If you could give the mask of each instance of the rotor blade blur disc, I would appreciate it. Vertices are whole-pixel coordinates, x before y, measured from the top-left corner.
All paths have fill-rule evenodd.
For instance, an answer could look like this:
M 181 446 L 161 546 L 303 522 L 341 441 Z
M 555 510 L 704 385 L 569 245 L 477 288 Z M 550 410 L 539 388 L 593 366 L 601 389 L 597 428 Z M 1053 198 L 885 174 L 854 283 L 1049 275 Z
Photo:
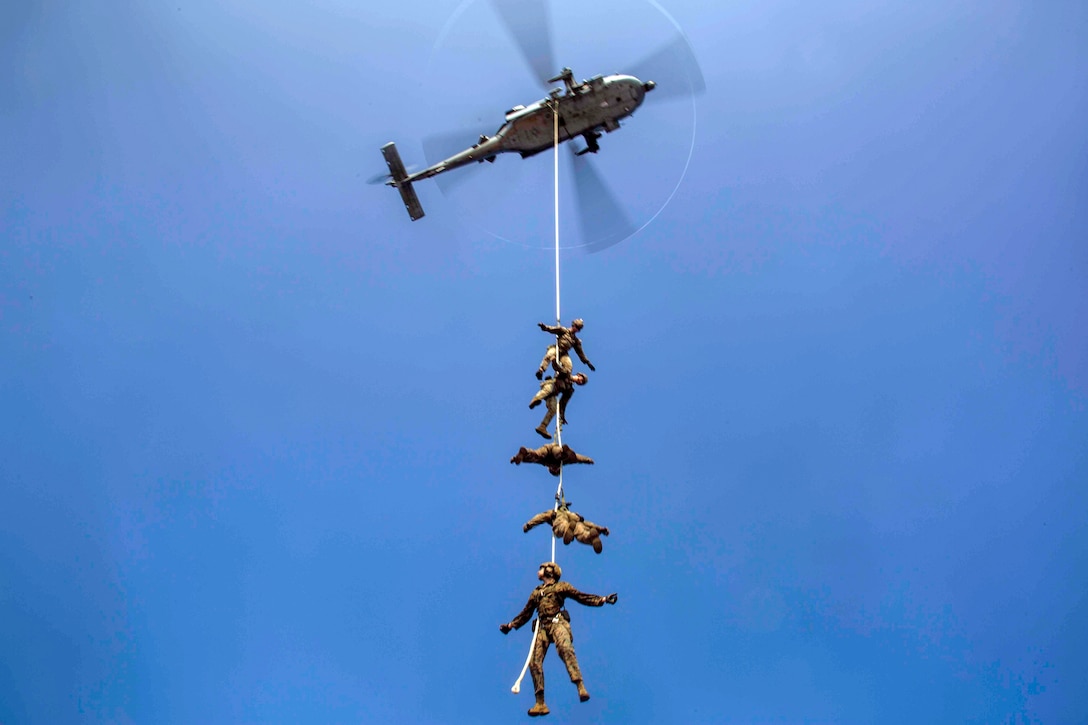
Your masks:
M 465 128 L 455 132 L 431 135 L 424 138 L 422 142 L 426 164 L 431 166 L 452 156 L 472 146 L 478 142 L 480 136 L 487 133 L 483 126 Z M 452 170 L 434 177 L 434 181 L 444 191 L 451 189 L 470 175 L 472 171 L 480 168 L 481 164 L 473 164 Z
M 653 80 L 657 87 L 647 95 L 647 100 L 682 98 L 705 91 L 705 82 L 699 65 L 686 39 L 678 34 L 670 41 L 625 70 L 644 82 Z
M 577 196 L 576 200 L 579 222 L 584 248 L 590 253 L 601 251 L 622 241 L 636 232 L 637 228 L 630 220 L 624 208 L 608 185 L 597 171 L 592 161 L 585 156 L 574 156 L 572 166 Z
M 547 79 L 555 76 L 559 70 L 555 63 L 551 37 L 549 7 L 547 0 L 491 0 L 492 5 L 519 49 L 538 83 L 547 86 Z

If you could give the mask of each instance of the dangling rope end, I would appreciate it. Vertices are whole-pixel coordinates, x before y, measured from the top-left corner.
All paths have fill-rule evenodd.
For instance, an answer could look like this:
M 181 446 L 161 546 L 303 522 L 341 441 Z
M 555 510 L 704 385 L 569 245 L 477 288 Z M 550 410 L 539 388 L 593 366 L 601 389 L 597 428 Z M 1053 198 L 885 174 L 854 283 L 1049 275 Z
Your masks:
M 520 691 L 520 685 L 524 677 L 532 657 L 535 646 L 537 631 L 539 624 L 539 620 L 534 620 L 532 631 L 532 637 L 529 650 L 523 667 L 518 677 L 511 689 L 512 694 L 518 694 Z

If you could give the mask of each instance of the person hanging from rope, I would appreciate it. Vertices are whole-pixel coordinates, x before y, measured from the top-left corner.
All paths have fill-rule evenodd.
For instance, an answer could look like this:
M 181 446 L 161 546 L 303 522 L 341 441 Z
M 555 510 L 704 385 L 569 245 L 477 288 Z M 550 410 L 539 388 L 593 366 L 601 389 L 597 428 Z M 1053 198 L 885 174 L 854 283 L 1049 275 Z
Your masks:
M 556 345 L 549 346 L 542 360 L 536 375 L 538 380 L 542 379 L 545 370 L 550 363 L 556 371 L 570 374 L 573 368 L 569 353 L 570 349 L 574 349 L 579 358 L 592 372 L 595 368 L 585 355 L 577 334 L 584 326 L 584 321 L 579 318 L 573 320 L 570 328 L 548 325 L 542 322 L 537 324 L 541 330 L 557 336 Z
M 593 459 L 575 452 L 568 445 L 552 442 L 535 449 L 530 449 L 523 447 L 510 459 L 510 463 L 519 465 L 523 462 L 530 463 L 538 463 L 547 467 L 552 476 L 559 476 L 562 464 L 594 464 Z
M 555 537 L 563 540 L 564 545 L 569 545 L 572 541 L 576 540 L 584 544 L 590 545 L 597 554 L 602 553 L 603 547 L 600 535 L 609 536 L 609 529 L 585 520 L 581 515 L 569 510 L 569 502 L 561 499 L 558 508 L 539 513 L 530 519 L 523 527 L 523 531 L 527 533 L 533 528 L 542 524 L 550 524 Z
M 563 605 L 568 598 L 586 606 L 600 607 L 606 603 L 615 604 L 618 599 L 617 593 L 601 596 L 580 592 L 567 582 L 559 582 L 563 571 L 555 562 L 545 562 L 538 568 L 537 577 L 542 583 L 533 590 L 523 610 L 508 623 L 500 625 L 499 630 L 505 635 L 512 629 L 518 629 L 528 622 L 535 611 L 539 620 L 535 630 L 532 658 L 529 668 L 534 687 L 536 702 L 528 712 L 529 716 L 541 716 L 550 713 L 544 698 L 544 677 L 542 665 L 550 644 L 555 643 L 557 652 L 566 666 L 570 679 L 577 686 L 580 702 L 588 701 L 590 696 L 585 687 L 572 643 L 569 614 Z
M 549 441 L 552 437 L 548 430 L 549 425 L 556 413 L 556 397 L 558 396 L 558 411 L 560 419 L 562 425 L 566 425 L 565 411 L 568 403 L 574 392 L 574 385 L 585 385 L 588 380 L 587 376 L 583 373 L 570 374 L 565 372 L 557 372 L 554 377 L 549 376 L 540 383 L 540 389 L 529 403 L 529 409 L 536 408 L 542 401 L 546 403 L 546 412 L 540 424 L 534 431 Z

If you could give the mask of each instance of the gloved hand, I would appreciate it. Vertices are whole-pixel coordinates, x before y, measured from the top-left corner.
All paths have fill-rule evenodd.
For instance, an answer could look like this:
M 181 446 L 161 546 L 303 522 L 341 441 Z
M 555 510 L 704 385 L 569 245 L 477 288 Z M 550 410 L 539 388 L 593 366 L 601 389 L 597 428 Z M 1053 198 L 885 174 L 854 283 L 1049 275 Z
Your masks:
M 539 321 L 538 326 L 541 330 L 547 331 L 547 327 L 546 323 L 540 322 Z
M 591 363 L 587 363 L 587 366 L 590 370 L 595 372 L 595 366 Z
M 617 602 L 618 598 L 618 593 L 613 593 L 606 596 L 605 599 L 606 603 L 613 605 Z
M 524 524 L 526 525 L 523 525 L 523 532 L 527 532 L 526 533 L 530 531 L 530 527 L 528 524 Z
M 499 629 L 504 635 L 511 631 L 512 627 L 509 623 L 505 623 L 500 625 Z

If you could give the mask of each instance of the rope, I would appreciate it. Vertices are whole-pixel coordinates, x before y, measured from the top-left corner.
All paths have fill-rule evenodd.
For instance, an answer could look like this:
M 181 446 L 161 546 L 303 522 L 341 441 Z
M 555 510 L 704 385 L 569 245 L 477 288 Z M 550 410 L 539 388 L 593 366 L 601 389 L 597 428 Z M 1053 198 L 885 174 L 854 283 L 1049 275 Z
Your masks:
M 559 127 L 558 100 L 557 99 L 553 119 L 554 169 L 554 207 L 555 229 L 555 280 L 556 302 L 556 324 L 560 326 L 560 278 L 559 259 L 560 253 L 559 236 Z M 558 351 L 558 336 L 557 338 L 557 353 Z
M 556 325 L 561 326 L 560 309 L 560 255 L 559 232 L 559 126 L 558 99 L 555 99 L 553 107 L 554 185 L 555 247 L 555 267 Z M 520 693 L 520 686 L 532 658 L 540 622 L 538 617 L 535 623 L 528 653 L 522 669 L 511 690 L 514 694 Z M 563 497 L 562 460 L 559 464 L 559 480 L 553 510 L 558 510 L 559 502 Z M 556 398 L 556 443 L 562 447 L 561 431 L 562 421 L 558 406 L 559 402 Z M 555 364 L 559 369 L 562 365 L 559 357 L 559 336 L 557 333 L 555 344 Z M 553 532 L 551 539 L 551 562 L 555 563 L 556 539 Z
M 556 325 L 561 326 L 560 309 L 560 255 L 559 232 L 559 125 L 558 102 L 557 98 L 553 115 L 554 179 L 555 254 Z M 563 495 L 562 461 L 559 463 L 559 479 L 553 511 L 558 509 L 559 501 Z M 562 416 L 558 409 L 558 399 L 556 399 L 556 442 L 561 448 L 562 444 L 561 432 Z M 562 366 L 560 359 L 559 337 L 557 334 L 555 346 L 556 365 Z M 555 563 L 555 539 L 554 532 L 551 541 L 551 561 Z
M 525 662 L 517 679 L 511 689 L 513 694 L 518 694 L 520 691 L 520 686 L 532 657 L 536 639 L 537 631 L 539 627 L 539 619 L 535 619 L 532 630 L 533 633 L 528 653 Z

